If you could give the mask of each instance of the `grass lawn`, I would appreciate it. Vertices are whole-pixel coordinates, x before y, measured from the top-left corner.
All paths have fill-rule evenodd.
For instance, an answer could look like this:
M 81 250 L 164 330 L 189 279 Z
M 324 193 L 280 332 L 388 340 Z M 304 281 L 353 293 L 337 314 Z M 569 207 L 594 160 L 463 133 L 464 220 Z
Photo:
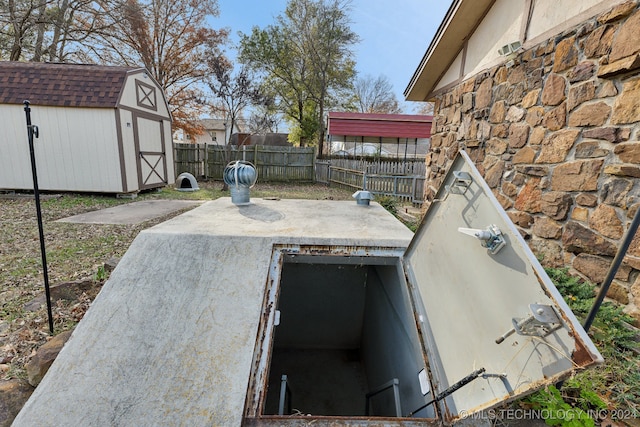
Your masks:
M 65 217 L 135 201 L 161 199 L 185 199 L 208 200 L 229 196 L 228 191 L 222 191 L 222 182 L 199 182 L 200 190 L 191 192 L 180 192 L 171 187 L 140 193 L 136 199 L 117 198 L 112 195 L 80 194 L 64 193 L 58 194 L 44 193 L 41 199 L 50 286 L 73 281 L 93 282 L 74 300 L 54 300 L 53 314 L 55 335 L 70 328 L 78 322 L 98 292 L 108 273 L 104 269 L 104 263 L 111 258 L 120 258 L 140 231 L 184 212 L 180 211 L 160 218 L 133 225 L 75 224 L 54 222 Z M 33 198 L 25 194 L 0 199 L 0 318 L 0 379 L 25 378 L 24 364 L 30 359 L 34 350 L 43 344 L 49 337 L 46 307 L 31 311 L 25 308 L 26 304 L 43 295 L 44 286 L 35 205 Z M 252 189 L 251 198 L 275 197 L 287 199 L 351 200 L 352 190 L 313 184 L 277 184 L 259 183 Z

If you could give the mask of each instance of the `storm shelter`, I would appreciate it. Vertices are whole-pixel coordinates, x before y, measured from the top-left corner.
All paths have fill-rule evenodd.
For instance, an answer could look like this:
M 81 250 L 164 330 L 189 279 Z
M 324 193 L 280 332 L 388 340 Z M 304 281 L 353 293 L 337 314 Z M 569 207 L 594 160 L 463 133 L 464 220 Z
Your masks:
M 217 199 L 138 234 L 71 337 L 14 422 L 13 426 L 106 425 L 327 426 L 416 426 L 466 423 L 477 426 L 480 420 L 465 418 L 563 379 L 572 372 L 603 360 L 466 154 L 459 153 L 415 235 L 377 203 L 362 207 L 353 201 L 281 200 L 253 199 L 248 205 L 235 206 L 229 198 Z
M 332 416 L 378 416 L 397 417 L 424 404 L 429 388 L 426 372 L 426 363 L 417 329 L 408 290 L 404 282 L 400 262 L 401 253 L 378 251 L 377 257 L 303 255 L 284 249 L 278 253 L 276 260 L 282 263 L 277 311 L 278 324 L 275 329 L 264 414 L 310 414 Z M 432 418 L 434 413 L 432 408 L 424 408 L 417 416 Z
M 329 425 L 338 417 L 343 425 L 365 425 L 383 422 L 387 425 L 414 425 L 417 419 L 426 426 L 462 421 L 465 417 L 535 390 L 544 384 L 557 382 L 574 370 L 603 360 L 467 156 L 463 151 L 457 158 L 406 251 L 372 247 L 344 247 L 289 245 L 274 246 L 245 410 L 245 426 L 296 425 L 292 419 L 314 420 L 315 425 Z

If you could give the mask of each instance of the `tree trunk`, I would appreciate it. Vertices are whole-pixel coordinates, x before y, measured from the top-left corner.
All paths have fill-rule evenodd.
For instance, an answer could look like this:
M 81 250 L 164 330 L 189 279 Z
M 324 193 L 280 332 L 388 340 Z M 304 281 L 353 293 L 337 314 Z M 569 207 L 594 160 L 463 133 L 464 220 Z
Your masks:
M 319 101 L 319 119 L 318 117 L 319 130 L 318 135 L 319 133 L 318 148 L 318 155 L 317 153 L 318 158 L 322 158 L 324 153 L 323 154 L 324 144 L 324 123 L 323 119 L 324 113 L 324 100 L 325 94 L 323 93 Z
M 65 21 L 64 17 L 68 8 L 68 0 L 64 0 L 57 13 L 54 24 L 54 30 L 51 43 L 49 47 L 49 56 L 51 61 L 59 59 L 57 45 L 59 44 L 63 25 L 64 25 Z
M 13 41 L 10 54 L 10 61 L 18 61 L 20 58 L 22 49 L 21 46 L 22 29 L 18 24 L 18 18 L 16 15 L 16 8 L 14 0 L 8 0 L 8 6 L 10 18 L 11 25 L 13 26 Z
M 46 30 L 46 23 L 45 19 L 46 7 L 46 3 L 43 1 L 38 8 L 37 28 L 37 35 L 36 42 L 34 48 L 34 53 L 33 62 L 41 62 L 42 60 L 43 45 L 44 39 L 44 34 Z

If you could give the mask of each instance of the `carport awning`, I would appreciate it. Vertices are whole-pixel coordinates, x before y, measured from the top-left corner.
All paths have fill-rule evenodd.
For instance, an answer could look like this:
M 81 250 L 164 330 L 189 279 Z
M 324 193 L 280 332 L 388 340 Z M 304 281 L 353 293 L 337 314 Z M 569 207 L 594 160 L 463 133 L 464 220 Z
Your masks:
M 384 137 L 397 138 L 430 138 L 433 116 L 423 115 L 376 114 L 360 113 L 330 112 L 328 118 L 328 135 L 355 136 Z

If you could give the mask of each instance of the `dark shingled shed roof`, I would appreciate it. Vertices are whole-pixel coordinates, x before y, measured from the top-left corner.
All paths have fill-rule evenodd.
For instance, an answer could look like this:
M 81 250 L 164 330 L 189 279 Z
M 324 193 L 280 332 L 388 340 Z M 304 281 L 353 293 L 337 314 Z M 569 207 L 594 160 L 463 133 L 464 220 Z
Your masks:
M 33 105 L 73 107 L 89 107 L 116 108 L 127 74 L 140 68 L 92 65 L 58 64 L 26 62 L 0 61 L 0 104 L 21 104 L 27 99 Z

